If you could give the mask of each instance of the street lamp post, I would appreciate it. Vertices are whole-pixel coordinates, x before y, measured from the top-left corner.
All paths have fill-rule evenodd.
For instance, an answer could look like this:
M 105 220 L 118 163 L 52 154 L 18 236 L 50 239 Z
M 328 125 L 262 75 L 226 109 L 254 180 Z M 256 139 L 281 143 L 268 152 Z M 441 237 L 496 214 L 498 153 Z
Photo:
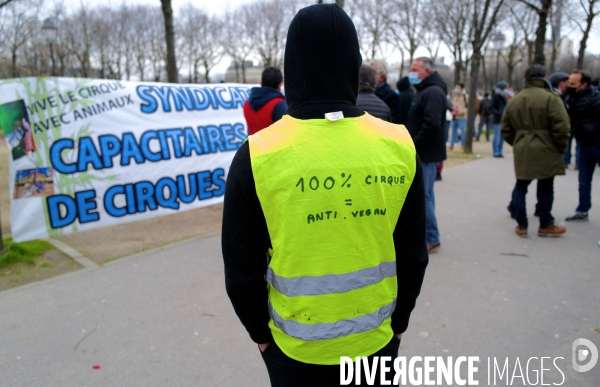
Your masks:
M 500 53 L 504 46 L 505 40 L 505 35 L 500 32 L 496 32 L 492 37 L 492 43 L 495 50 L 497 50 L 497 56 L 495 74 L 495 83 L 497 84 L 499 81 L 499 61 Z
M 44 20 L 42 28 L 42 32 L 44 35 L 46 41 L 49 45 L 52 65 L 52 71 L 51 76 L 57 76 L 54 54 L 53 49 L 53 45 L 56 40 L 57 34 L 57 28 L 54 22 L 50 17 Z

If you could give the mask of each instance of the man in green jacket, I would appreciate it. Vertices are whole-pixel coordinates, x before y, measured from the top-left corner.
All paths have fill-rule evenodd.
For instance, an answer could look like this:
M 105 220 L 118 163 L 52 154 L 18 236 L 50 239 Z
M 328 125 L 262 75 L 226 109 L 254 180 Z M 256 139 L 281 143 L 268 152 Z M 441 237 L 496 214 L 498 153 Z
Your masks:
M 515 172 L 517 180 L 509 207 L 510 214 L 519 222 L 515 232 L 522 237 L 527 237 L 528 224 L 525 201 L 527 189 L 532 180 L 537 179 L 537 214 L 540 220 L 539 236 L 559 236 L 565 233 L 566 229 L 555 225 L 551 212 L 554 197 L 553 186 L 554 176 L 565 174 L 562 155 L 565 151 L 570 134 L 569 117 L 561 99 L 546 79 L 546 69 L 540 65 L 534 65 L 525 72 L 525 89 L 508 102 L 501 121 L 501 132 L 504 139 L 513 147 Z

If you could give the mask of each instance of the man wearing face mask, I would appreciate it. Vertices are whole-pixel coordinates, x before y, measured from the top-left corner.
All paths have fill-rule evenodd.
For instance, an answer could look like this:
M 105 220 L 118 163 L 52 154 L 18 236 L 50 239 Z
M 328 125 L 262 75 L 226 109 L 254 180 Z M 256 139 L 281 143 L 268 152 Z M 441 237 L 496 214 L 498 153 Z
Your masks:
M 447 91 L 447 86 L 437 71 L 433 71 L 433 61 L 429 58 L 417 58 L 410 66 L 409 81 L 417 90 L 409 115 L 408 124 L 408 129 L 412 137 L 423 167 L 423 178 L 425 187 L 426 199 L 426 240 L 429 253 L 440 247 L 440 238 L 435 211 L 434 181 L 436 177 L 438 164 L 446 159 L 445 134 L 447 101 L 446 97 Z
M 568 84 L 569 74 L 562 72 L 555 72 L 548 77 L 548 80 L 551 84 L 554 89 L 554 91 L 558 93 L 563 101 L 564 102 L 567 95 L 567 88 Z M 565 168 L 568 168 L 571 160 L 571 154 L 573 135 L 572 137 L 572 133 L 567 146 L 567 151 L 563 155 L 564 162 Z M 576 145 L 575 169 L 578 170 L 578 161 L 579 147 Z M 568 106 L 564 106 L 568 109 Z
M 596 164 L 600 162 L 600 93 L 595 87 L 591 86 L 591 77 L 584 71 L 575 71 L 569 77 L 567 84 L 567 95 L 565 102 L 568 106 L 572 132 L 579 145 L 579 204 L 574 215 L 566 218 L 566 221 L 588 221 L 588 212 L 592 205 L 591 198 L 592 178 Z

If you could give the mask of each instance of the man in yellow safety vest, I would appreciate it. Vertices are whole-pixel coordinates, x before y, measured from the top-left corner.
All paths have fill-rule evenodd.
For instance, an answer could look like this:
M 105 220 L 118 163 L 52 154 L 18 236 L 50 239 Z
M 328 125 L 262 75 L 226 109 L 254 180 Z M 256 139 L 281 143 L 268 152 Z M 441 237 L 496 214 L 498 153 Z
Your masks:
M 251 136 L 237 152 L 228 174 L 223 217 L 222 244 L 227 291 L 236 313 L 261 352 L 273 386 L 330 386 L 340 384 L 340 357 L 366 357 L 369 362 L 376 356 L 397 357 L 401 334 L 405 331 L 421 287 L 428 258 L 425 240 L 425 198 L 421 165 L 408 131 L 402 126 L 384 122 L 356 108 L 359 69 L 362 61 L 355 27 L 346 13 L 336 4 L 318 4 L 301 9 L 289 26 L 285 55 L 286 96 L 289 104 L 287 115 L 269 127 Z

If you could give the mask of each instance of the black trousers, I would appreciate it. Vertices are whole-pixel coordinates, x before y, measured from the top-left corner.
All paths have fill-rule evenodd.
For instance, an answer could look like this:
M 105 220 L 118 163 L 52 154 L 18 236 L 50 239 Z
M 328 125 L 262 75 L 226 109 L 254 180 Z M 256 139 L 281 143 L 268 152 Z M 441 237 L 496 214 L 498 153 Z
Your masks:
M 554 219 L 551 214 L 554 196 L 553 185 L 554 177 L 544 179 L 537 180 L 537 199 L 536 212 L 539 217 L 540 224 L 540 228 L 544 228 L 554 223 Z M 528 189 L 528 187 L 532 180 L 517 180 L 515 187 L 512 194 L 512 200 L 510 205 L 511 211 L 514 215 L 518 223 L 520 229 L 528 229 L 528 222 L 526 210 L 526 203 L 525 199 Z
M 325 387 L 340 386 L 340 365 L 317 365 L 304 363 L 290 358 L 282 352 L 275 342 L 271 342 L 264 352 L 260 352 L 266 365 L 271 383 L 271 387 Z M 386 380 L 392 381 L 394 375 L 393 364 L 393 360 L 398 357 L 398 352 L 400 341 L 395 335 L 392 340 L 383 348 L 374 354 L 368 357 L 370 366 L 372 366 L 373 356 L 390 356 L 392 361 L 385 364 L 391 369 L 386 376 Z M 378 362 L 374 386 L 380 386 L 380 379 L 379 364 Z M 366 386 L 367 385 L 363 368 L 360 385 Z M 350 386 L 357 385 L 354 378 Z

